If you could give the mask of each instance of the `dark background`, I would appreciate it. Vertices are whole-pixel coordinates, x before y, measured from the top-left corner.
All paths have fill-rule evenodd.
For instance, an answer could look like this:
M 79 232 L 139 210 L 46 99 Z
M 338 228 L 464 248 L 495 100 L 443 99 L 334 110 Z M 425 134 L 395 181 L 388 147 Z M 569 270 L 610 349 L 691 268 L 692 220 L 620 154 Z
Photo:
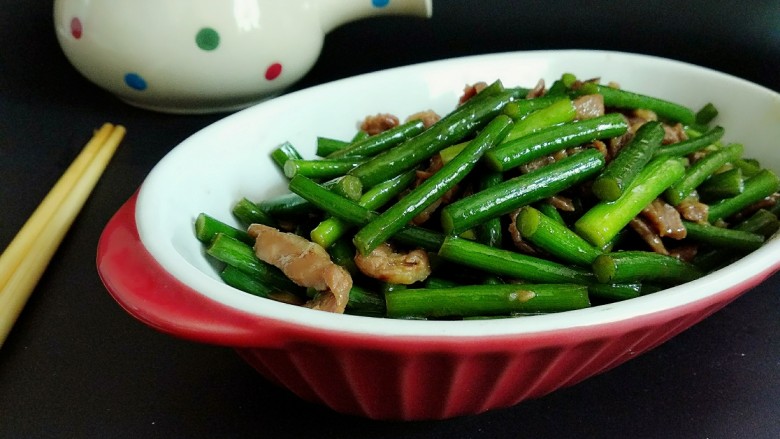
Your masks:
M 124 124 L 129 133 L 59 250 L 0 353 L 0 438 L 85 437 L 169 438 L 174 437 L 243 437 L 496 438 L 500 437 L 609 438 L 780 438 L 780 274 L 775 276 L 713 316 L 660 347 L 608 373 L 540 399 L 485 414 L 437 422 L 392 423 L 347 417 L 302 401 L 265 381 L 227 348 L 193 344 L 157 333 L 131 318 L 108 296 L 96 273 L 94 259 L 98 237 L 107 220 L 135 190 L 153 165 L 171 148 L 201 128 L 226 115 L 172 116 L 131 108 L 86 81 L 73 70 L 60 51 L 52 28 L 52 1 L 0 0 L 0 248 L 4 248 L 86 141 L 91 130 L 106 121 Z M 296 87 L 305 87 L 355 74 L 412 63 L 478 53 L 555 48 L 598 48 L 660 55 L 724 71 L 780 91 L 780 3 L 776 0 L 745 1 L 705 0 L 622 2 L 603 0 L 545 2 L 436 0 L 433 19 L 383 18 L 349 24 L 329 34 L 317 65 Z

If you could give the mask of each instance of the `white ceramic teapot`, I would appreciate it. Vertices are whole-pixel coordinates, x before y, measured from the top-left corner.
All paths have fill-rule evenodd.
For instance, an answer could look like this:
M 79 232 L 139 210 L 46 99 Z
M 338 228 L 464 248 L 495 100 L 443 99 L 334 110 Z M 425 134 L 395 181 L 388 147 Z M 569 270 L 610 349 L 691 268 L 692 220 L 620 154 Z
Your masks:
M 91 81 L 132 105 L 158 111 L 180 113 L 205 113 L 239 109 L 277 94 L 299 79 L 313 66 L 320 52 L 325 34 L 336 27 L 352 20 L 387 14 L 401 14 L 431 17 L 433 0 L 54 0 L 54 18 L 57 37 L 65 55 L 78 71 Z

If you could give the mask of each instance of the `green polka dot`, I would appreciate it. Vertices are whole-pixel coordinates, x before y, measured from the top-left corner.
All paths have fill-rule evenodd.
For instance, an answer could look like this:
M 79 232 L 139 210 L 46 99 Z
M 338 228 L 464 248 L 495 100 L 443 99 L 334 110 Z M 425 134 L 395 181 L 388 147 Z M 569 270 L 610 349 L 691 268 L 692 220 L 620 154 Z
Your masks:
M 196 43 L 199 48 L 203 50 L 209 51 L 214 50 L 219 46 L 220 38 L 218 32 L 211 28 L 206 27 L 201 29 L 197 34 L 195 38 Z

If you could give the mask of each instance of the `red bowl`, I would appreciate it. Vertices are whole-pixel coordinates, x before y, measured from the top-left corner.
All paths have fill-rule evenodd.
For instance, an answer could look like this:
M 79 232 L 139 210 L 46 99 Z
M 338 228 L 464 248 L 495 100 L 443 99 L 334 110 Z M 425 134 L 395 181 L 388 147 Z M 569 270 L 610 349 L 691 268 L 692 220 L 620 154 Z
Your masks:
M 780 269 L 780 240 L 774 238 L 758 250 L 727 267 L 689 283 L 628 301 L 562 313 L 512 319 L 468 321 L 411 321 L 331 314 L 287 305 L 251 296 L 224 285 L 206 260 L 191 228 L 196 214 L 205 211 L 229 219 L 230 206 L 241 196 L 258 198 L 284 190 L 284 181 L 270 166 L 255 170 L 275 145 L 291 138 L 303 153 L 316 135 L 346 137 L 355 127 L 350 121 L 381 111 L 405 114 L 431 107 L 453 105 L 464 83 L 504 77 L 507 84 L 525 85 L 569 71 L 584 77 L 599 76 L 622 83 L 626 88 L 676 100 L 694 107 L 712 101 L 721 109 L 720 124 L 766 166 L 777 171 L 780 159 L 769 147 L 771 139 L 780 138 L 780 124 L 770 110 L 780 102 L 778 94 L 727 75 L 669 60 L 612 52 L 556 51 L 501 54 L 436 62 L 366 75 L 294 93 L 240 112 L 200 132 L 172 150 L 150 174 L 139 190 L 108 223 L 100 240 L 97 259 L 99 273 L 109 292 L 128 313 L 155 329 L 184 339 L 233 347 L 264 376 L 305 399 L 322 403 L 340 412 L 380 419 L 438 419 L 478 413 L 539 397 L 612 368 L 660 344 L 708 316 Z M 333 105 L 342 96 L 361 96 L 381 85 L 378 97 Z M 321 119 L 304 130 L 298 127 L 316 114 Z M 773 124 L 757 125 L 756 118 L 774 118 Z M 663 84 L 650 79 L 668 77 Z M 745 118 L 748 105 L 754 117 Z

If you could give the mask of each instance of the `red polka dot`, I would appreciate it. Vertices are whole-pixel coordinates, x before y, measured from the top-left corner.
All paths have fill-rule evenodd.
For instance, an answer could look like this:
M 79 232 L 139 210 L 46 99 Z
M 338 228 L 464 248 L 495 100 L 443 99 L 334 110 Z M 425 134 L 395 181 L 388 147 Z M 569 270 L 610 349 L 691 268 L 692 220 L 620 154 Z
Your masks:
M 274 63 L 268 67 L 265 73 L 265 78 L 270 81 L 275 79 L 281 74 L 282 70 L 282 65 L 279 63 Z
M 78 17 L 74 17 L 71 21 L 70 26 L 71 33 L 74 38 L 76 39 L 80 39 L 82 35 L 83 31 L 83 27 L 81 22 Z

